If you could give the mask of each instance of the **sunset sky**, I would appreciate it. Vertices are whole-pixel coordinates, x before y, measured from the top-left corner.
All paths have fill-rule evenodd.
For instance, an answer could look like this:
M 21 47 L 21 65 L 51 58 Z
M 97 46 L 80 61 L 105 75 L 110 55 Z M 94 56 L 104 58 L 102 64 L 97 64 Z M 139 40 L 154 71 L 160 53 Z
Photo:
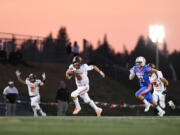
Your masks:
M 124 45 L 126 45 L 129 50 L 133 49 L 140 35 L 148 36 L 148 26 L 151 24 L 164 24 L 166 31 L 166 36 L 165 40 L 167 41 L 169 50 L 172 51 L 175 49 L 180 50 L 180 0 L 0 0 L 0 32 L 5 32 L 25 34 L 32 35 L 47 36 L 51 31 L 55 37 L 58 31 L 61 26 L 66 26 L 68 34 L 72 42 L 77 40 L 80 45 L 82 45 L 82 39 L 85 38 L 89 40 L 96 48 L 97 44 L 97 41 L 103 39 L 104 34 L 107 34 L 108 40 L 117 53 L 117 51 L 122 51 Z

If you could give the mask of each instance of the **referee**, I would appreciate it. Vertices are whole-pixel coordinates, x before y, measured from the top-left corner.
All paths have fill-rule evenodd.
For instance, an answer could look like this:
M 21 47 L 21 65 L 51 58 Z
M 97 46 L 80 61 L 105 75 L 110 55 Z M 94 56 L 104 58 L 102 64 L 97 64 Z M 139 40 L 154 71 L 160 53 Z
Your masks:
M 18 97 L 18 91 L 16 87 L 15 88 L 14 83 L 13 81 L 9 81 L 8 84 L 8 86 L 4 89 L 3 94 L 4 99 L 6 103 L 6 116 L 15 116 L 16 110 L 16 101 Z

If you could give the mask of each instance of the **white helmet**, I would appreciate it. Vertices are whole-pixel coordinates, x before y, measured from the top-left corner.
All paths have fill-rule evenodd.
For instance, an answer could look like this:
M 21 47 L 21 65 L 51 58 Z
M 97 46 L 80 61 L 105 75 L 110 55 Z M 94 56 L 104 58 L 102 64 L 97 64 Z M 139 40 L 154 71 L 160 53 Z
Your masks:
M 140 56 L 138 57 L 137 57 L 135 62 L 136 64 L 136 66 L 141 67 L 145 66 L 146 64 L 146 59 L 144 57 Z

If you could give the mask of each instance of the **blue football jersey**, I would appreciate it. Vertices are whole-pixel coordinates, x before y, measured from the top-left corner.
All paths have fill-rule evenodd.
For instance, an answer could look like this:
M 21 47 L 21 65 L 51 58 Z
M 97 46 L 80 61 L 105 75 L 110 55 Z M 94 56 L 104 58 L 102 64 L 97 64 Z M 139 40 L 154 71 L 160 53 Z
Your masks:
M 137 77 L 138 77 L 140 84 L 141 87 L 148 86 L 150 83 L 149 76 L 149 72 L 153 71 L 152 70 L 152 68 L 148 65 L 145 66 L 141 68 L 139 68 L 136 66 L 133 67 L 133 70 Z

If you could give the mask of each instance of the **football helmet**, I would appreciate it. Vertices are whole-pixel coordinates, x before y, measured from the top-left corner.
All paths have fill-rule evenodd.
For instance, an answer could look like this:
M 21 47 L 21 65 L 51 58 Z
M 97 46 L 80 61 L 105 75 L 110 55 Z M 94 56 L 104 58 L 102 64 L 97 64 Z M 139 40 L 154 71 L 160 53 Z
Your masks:
M 142 67 L 146 65 L 146 59 L 144 57 L 140 56 L 136 58 L 135 62 L 137 67 Z
M 82 63 L 82 58 L 78 56 L 75 56 L 73 59 L 72 63 L 74 67 L 78 69 L 78 67 L 79 69 Z

